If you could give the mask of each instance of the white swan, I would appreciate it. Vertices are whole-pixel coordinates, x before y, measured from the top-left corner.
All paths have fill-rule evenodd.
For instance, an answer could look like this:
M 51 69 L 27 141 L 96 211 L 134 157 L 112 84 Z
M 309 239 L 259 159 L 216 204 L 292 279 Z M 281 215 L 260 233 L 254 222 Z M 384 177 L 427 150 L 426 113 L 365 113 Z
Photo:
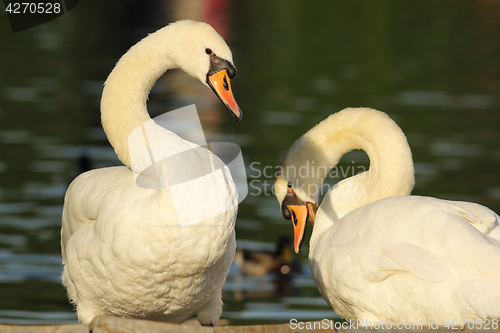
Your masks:
M 332 115 L 307 132 L 292 145 L 281 161 L 281 174 L 274 185 L 284 218 L 293 219 L 295 236 L 295 252 L 299 252 L 308 216 L 314 228 L 310 240 L 309 261 L 314 281 L 325 299 L 339 315 L 349 320 L 360 320 L 359 324 L 376 325 L 385 322 L 422 322 L 425 328 L 429 321 L 452 325 L 454 320 L 466 319 L 498 320 L 500 316 L 500 237 L 499 216 L 487 208 L 475 203 L 447 201 L 429 197 L 409 196 L 414 184 L 413 165 L 410 149 L 402 130 L 384 113 L 368 108 L 349 108 Z M 341 181 L 327 193 L 315 215 L 321 185 L 326 175 L 345 153 L 354 149 L 362 149 L 368 154 L 371 163 L 368 171 Z
M 75 304 L 79 320 L 88 324 L 96 315 L 107 315 L 147 319 L 180 323 L 195 314 L 202 325 L 216 325 L 222 311 L 221 290 L 235 254 L 235 237 L 234 226 L 238 202 L 220 203 L 232 207 L 224 213 L 194 225 L 181 226 L 177 217 L 170 188 L 147 189 L 137 185 L 134 176 L 133 158 L 129 152 L 128 139 L 133 130 L 147 124 L 157 130 L 155 139 L 149 138 L 151 147 L 155 145 L 178 151 L 198 147 L 157 126 L 149 117 L 146 106 L 149 91 L 157 79 L 170 68 L 180 68 L 212 88 L 237 119 L 241 119 L 241 113 L 234 99 L 229 85 L 236 72 L 230 50 L 220 35 L 208 24 L 185 20 L 174 23 L 151 34 L 132 47 L 118 62 L 106 81 L 102 96 L 101 111 L 103 128 L 118 157 L 127 166 L 104 168 L 84 173 L 75 179 L 68 188 L 65 198 L 61 234 L 63 265 L 62 280 L 71 301 Z M 184 195 L 182 213 L 196 213 L 199 208 L 193 204 L 189 195 Z M 214 193 L 213 184 L 201 184 L 196 190 L 217 200 L 219 193 Z M 207 153 L 215 167 L 227 170 L 217 157 Z M 227 183 L 231 191 L 236 192 L 231 176 L 226 171 Z M 179 166 L 191 170 L 199 161 L 190 159 L 191 164 Z M 192 153 L 189 158 L 198 156 Z

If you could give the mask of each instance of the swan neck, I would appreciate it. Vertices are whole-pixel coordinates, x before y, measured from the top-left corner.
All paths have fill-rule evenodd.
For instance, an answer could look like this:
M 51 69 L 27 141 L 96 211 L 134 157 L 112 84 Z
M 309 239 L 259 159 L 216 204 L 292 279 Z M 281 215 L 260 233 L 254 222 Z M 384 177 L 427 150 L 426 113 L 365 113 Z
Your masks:
M 375 110 L 364 108 L 355 109 L 349 108 L 332 115 L 313 128 L 294 143 L 285 156 L 281 164 L 283 169 L 293 166 L 294 170 L 307 169 L 307 176 L 303 177 L 304 173 L 293 176 L 284 171 L 288 178 L 293 184 L 294 191 L 301 200 L 317 203 L 320 196 L 330 190 L 325 196 L 322 207 L 326 199 L 334 201 L 334 212 L 328 212 L 328 216 L 336 214 L 333 218 L 337 219 L 354 209 L 365 204 L 385 197 L 399 195 L 409 195 L 414 185 L 413 165 L 410 148 L 402 131 L 386 114 Z M 370 160 L 370 169 L 360 174 L 356 174 L 341 181 L 333 189 L 323 186 L 325 178 L 336 165 L 344 154 L 355 149 L 360 149 L 366 152 Z M 341 177 L 344 170 L 339 169 L 337 174 Z M 321 223 L 320 215 L 314 224 Z
M 142 40 L 131 48 L 119 60 L 105 82 L 101 102 L 101 117 L 102 125 L 109 141 L 115 150 L 118 157 L 125 165 L 130 166 L 130 158 L 128 148 L 128 137 L 132 131 L 151 119 L 147 110 L 147 101 L 150 90 L 161 75 L 170 69 L 176 67 L 167 55 L 155 52 L 152 34 Z

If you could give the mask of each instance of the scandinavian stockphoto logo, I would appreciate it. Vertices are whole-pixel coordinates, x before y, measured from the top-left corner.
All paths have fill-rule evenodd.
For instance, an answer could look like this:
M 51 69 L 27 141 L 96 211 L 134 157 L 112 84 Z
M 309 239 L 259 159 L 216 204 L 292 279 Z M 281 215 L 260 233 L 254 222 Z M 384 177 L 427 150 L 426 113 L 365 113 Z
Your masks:
M 128 139 L 131 168 L 134 172 L 136 184 L 144 189 L 169 189 L 176 210 L 178 222 L 182 227 L 198 223 L 235 208 L 248 195 L 246 172 L 242 155 L 239 146 L 233 143 L 223 142 L 213 142 L 207 143 L 201 125 L 195 105 L 191 105 L 158 116 L 144 123 L 138 127 L 130 134 Z M 174 220 L 168 224 L 176 224 Z
M 78 4 L 79 0 L 4 0 L 5 10 L 8 16 L 12 31 L 15 33 L 21 31 L 43 24 L 63 15 L 70 11 L 72 9 Z

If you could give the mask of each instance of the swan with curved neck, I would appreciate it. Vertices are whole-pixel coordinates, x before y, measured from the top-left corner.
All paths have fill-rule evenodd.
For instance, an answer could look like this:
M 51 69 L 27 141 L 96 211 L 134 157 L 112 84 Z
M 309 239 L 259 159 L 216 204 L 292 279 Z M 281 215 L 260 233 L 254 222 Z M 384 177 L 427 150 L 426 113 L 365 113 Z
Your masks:
M 182 226 L 177 218 L 180 208 L 187 214 L 196 214 L 197 208 L 188 192 L 174 198 L 170 188 L 143 188 L 134 181 L 134 164 L 129 153 L 128 138 L 135 129 L 151 121 L 146 106 L 148 94 L 155 81 L 168 69 L 179 68 L 211 88 L 239 121 L 242 115 L 232 95 L 230 81 L 236 74 L 230 49 L 219 34 L 208 24 L 186 20 L 173 23 L 151 34 L 132 47 L 118 62 L 106 81 L 102 96 L 101 107 L 102 126 L 118 157 L 126 166 L 97 169 L 82 174 L 73 181 L 66 192 L 61 229 L 61 248 L 64 266 L 62 280 L 71 302 L 75 305 L 79 320 L 88 324 L 95 316 L 106 315 L 181 323 L 196 314 L 201 325 L 216 325 L 222 311 L 221 290 L 234 257 L 236 246 L 234 228 L 237 208 L 234 201 L 214 192 L 217 185 L 236 194 L 234 182 L 227 172 L 223 184 L 198 182 L 197 190 L 216 200 L 217 205 L 230 208 L 223 213 L 213 212 L 211 217 L 194 225 Z M 157 137 L 149 137 L 150 145 L 169 146 L 177 150 L 197 146 L 161 128 Z M 217 164 L 224 170 L 224 164 L 215 156 L 211 156 L 212 165 Z M 198 164 L 198 160 L 189 160 L 190 164 Z M 190 154 L 189 158 L 196 158 L 197 154 Z
M 349 212 L 368 203 L 389 196 L 408 195 L 414 186 L 413 166 L 411 153 L 402 130 L 385 114 L 369 109 L 356 109 L 350 108 L 332 115 L 306 133 L 293 144 L 284 156 L 280 164 L 281 175 L 277 179 L 275 188 L 278 200 L 282 204 L 282 214 L 289 220 L 292 214 L 287 206 L 297 206 L 294 213 L 303 216 L 308 215 L 314 224 L 315 212 L 323 186 L 324 179 L 333 167 L 335 167 L 344 154 L 355 149 L 363 149 L 370 159 L 370 167 L 367 171 L 339 182 L 329 193 L 334 219 L 339 219 Z M 306 223 L 302 218 L 295 227 L 295 250 L 299 254 Z M 307 176 L 302 178 L 304 168 L 308 169 Z
M 500 317 L 500 309 L 497 305 L 500 298 L 500 237 L 499 216 L 487 208 L 473 203 L 449 201 L 426 197 L 410 196 L 414 183 L 413 164 L 409 146 L 401 129 L 384 113 L 368 108 L 348 108 L 330 116 L 301 137 L 290 147 L 280 163 L 280 173 L 275 184 L 276 195 L 281 206 L 282 216 L 293 221 L 295 250 L 299 255 L 308 217 L 313 226 L 309 252 L 309 261 L 314 281 L 325 299 L 340 316 L 353 320 L 361 319 L 373 322 L 393 322 L 438 320 L 442 323 L 449 319 L 491 319 Z M 335 167 L 342 156 L 353 149 L 364 149 L 370 160 L 370 167 L 367 171 L 340 181 L 326 193 L 319 207 L 318 202 L 324 179 L 330 170 Z M 297 170 L 307 168 L 307 176 Z

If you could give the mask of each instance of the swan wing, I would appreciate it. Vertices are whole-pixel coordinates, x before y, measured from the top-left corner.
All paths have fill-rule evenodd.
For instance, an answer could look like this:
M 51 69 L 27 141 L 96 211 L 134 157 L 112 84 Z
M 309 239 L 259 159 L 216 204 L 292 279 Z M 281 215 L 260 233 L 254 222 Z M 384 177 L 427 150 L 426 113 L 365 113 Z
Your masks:
M 495 233 L 498 229 L 498 216 L 487 208 L 479 205 L 415 196 L 384 198 L 359 208 L 336 222 L 312 243 L 310 255 L 311 270 L 318 288 L 337 311 L 348 317 L 356 317 L 374 309 L 387 311 L 386 315 L 398 313 L 402 316 L 413 308 L 406 304 L 410 296 L 414 302 L 425 305 L 420 314 L 426 316 L 442 311 L 443 317 L 459 318 L 462 312 L 471 317 L 496 318 L 500 315 L 498 304 L 500 297 L 500 244 Z M 397 311 L 386 304 L 399 304 L 402 309 Z M 428 295 L 435 295 L 436 303 L 429 303 Z M 456 304 L 450 308 L 450 302 Z M 356 304 L 355 308 L 348 304 Z
M 439 282 L 448 278 L 450 274 L 447 266 L 438 256 L 418 245 L 409 243 L 402 243 L 389 246 L 385 249 L 385 255 L 387 260 L 383 257 L 379 258 L 380 270 L 389 270 L 393 269 L 400 270 L 404 270 L 423 280 L 434 282 Z M 398 265 L 402 269 L 397 269 Z
M 475 228 L 482 232 L 485 235 L 500 242 L 500 225 L 499 227 L 500 218 L 495 212 L 484 206 L 475 203 L 467 202 L 451 201 L 447 201 L 449 205 L 458 211 L 462 216 L 466 220 Z
M 66 245 L 71 236 L 80 228 L 85 224 L 94 222 L 97 219 L 100 208 L 107 194 L 115 188 L 120 183 L 120 179 L 132 177 L 132 172 L 126 167 L 121 166 L 92 170 L 84 173 L 75 178 L 69 186 L 65 195 L 62 219 L 61 238 L 61 246 L 63 262 L 66 263 Z
M 465 202 L 442 201 L 449 206 L 451 211 L 455 211 L 455 219 L 457 223 L 453 231 L 454 236 L 449 246 L 450 251 L 453 250 L 449 257 L 454 258 L 464 266 L 469 268 L 483 275 L 496 279 L 500 286 L 500 257 L 499 217 L 497 214 L 485 207 L 477 204 Z M 500 287 L 498 287 L 498 291 L 500 292 Z
M 422 280 L 432 282 L 445 281 L 452 271 L 460 276 L 488 276 L 500 280 L 500 243 L 497 237 L 499 217 L 495 213 L 481 205 L 414 196 L 384 198 L 354 210 L 329 228 L 314 247 L 318 256 L 330 253 L 333 258 L 342 251 L 349 249 L 352 264 L 357 263 L 358 268 L 370 282 L 381 281 L 394 274 L 409 273 Z M 336 238 L 335 244 L 326 240 Z
M 391 220 L 396 221 L 404 218 L 405 222 L 395 228 L 381 244 L 382 259 L 378 259 L 380 271 L 399 266 L 421 279 L 434 282 L 443 281 L 449 277 L 449 270 L 453 270 L 463 277 L 470 274 L 490 276 L 500 280 L 500 243 L 497 238 L 499 216 L 485 207 L 474 203 L 449 201 L 432 198 L 414 197 L 388 198 L 387 202 L 394 211 L 394 215 Z M 402 210 L 393 208 L 399 206 Z
M 499 277 L 500 270 L 495 268 L 500 266 L 500 244 L 496 244 L 499 227 L 499 218 L 497 214 L 485 207 L 474 203 L 439 200 L 435 199 L 437 204 L 443 205 L 443 211 L 437 212 L 431 209 L 427 219 L 434 221 L 438 218 L 442 220 L 431 223 L 449 222 L 449 224 L 444 233 L 429 234 L 427 238 L 428 248 L 437 247 L 446 246 L 448 255 L 443 255 L 443 251 L 433 252 L 418 244 L 409 242 L 387 245 L 384 250 L 385 256 L 378 257 L 379 269 L 384 270 L 406 270 L 422 280 L 437 282 L 442 281 L 449 277 L 449 271 L 446 260 L 452 258 L 464 266 L 485 274 L 492 274 Z M 483 234 L 477 233 L 471 226 Z M 447 233 L 446 240 L 442 236 Z M 429 232 L 433 229 L 429 227 Z

